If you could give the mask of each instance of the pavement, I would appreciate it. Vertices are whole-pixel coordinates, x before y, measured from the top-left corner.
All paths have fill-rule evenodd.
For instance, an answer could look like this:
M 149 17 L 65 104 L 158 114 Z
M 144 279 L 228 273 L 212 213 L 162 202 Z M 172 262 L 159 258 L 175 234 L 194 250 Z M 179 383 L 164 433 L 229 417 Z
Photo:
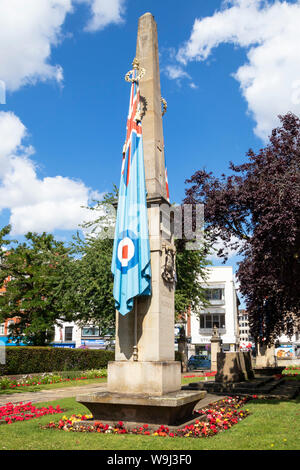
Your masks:
M 56 401 L 65 398 L 74 397 L 80 394 L 93 393 L 104 390 L 106 386 L 106 383 L 100 383 L 96 384 L 85 385 L 63 388 L 50 389 L 46 390 L 42 390 L 35 392 L 28 392 L 12 394 L 6 394 L 0 395 L 0 406 L 4 405 L 8 403 L 30 402 L 35 403 L 52 401 Z
M 14 404 L 22 402 L 24 403 L 28 402 L 35 403 L 57 401 L 64 398 L 75 397 L 79 395 L 94 393 L 105 390 L 107 383 L 101 383 L 97 384 L 84 385 L 64 388 L 58 388 L 50 390 L 42 390 L 35 392 L 28 392 L 12 394 L 6 394 L 0 395 L 0 407 L 8 403 L 14 403 Z M 209 404 L 224 398 L 223 396 L 208 393 L 195 407 L 200 408 L 206 407 Z

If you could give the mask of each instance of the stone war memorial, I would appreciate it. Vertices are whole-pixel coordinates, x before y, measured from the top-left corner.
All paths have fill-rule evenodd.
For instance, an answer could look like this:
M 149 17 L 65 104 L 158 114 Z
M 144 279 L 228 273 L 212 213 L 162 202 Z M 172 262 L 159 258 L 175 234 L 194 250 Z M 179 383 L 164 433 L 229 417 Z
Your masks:
M 95 420 L 110 422 L 121 420 L 125 422 L 173 425 L 181 425 L 192 420 L 194 406 L 208 393 L 203 390 L 181 390 L 181 363 L 175 360 L 174 333 L 175 245 L 168 211 L 170 207 L 166 177 L 162 115 L 162 103 L 165 103 L 161 95 L 157 27 L 151 12 L 139 17 L 136 51 L 133 68 L 125 77 L 131 85 L 131 90 L 126 142 L 123 151 L 123 161 L 119 197 L 112 270 L 114 274 L 114 296 L 116 300 L 116 337 L 115 360 L 108 365 L 108 381 L 106 390 L 94 394 L 77 396 L 77 400 L 90 410 Z

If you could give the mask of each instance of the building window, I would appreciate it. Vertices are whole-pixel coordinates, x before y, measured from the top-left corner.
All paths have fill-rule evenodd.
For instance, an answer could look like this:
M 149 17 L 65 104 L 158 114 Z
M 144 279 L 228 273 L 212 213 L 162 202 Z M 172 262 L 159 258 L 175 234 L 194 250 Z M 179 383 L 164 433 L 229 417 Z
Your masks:
M 202 314 L 200 317 L 200 329 L 211 329 L 215 326 L 219 329 L 225 329 L 225 314 Z
M 218 288 L 208 288 L 210 289 L 206 289 L 206 293 L 205 293 L 207 300 L 223 300 L 224 296 L 224 289 Z
M 14 327 L 15 323 L 13 320 L 9 320 L 7 323 L 7 334 L 11 334 L 13 330 L 13 325 Z
M 1 325 L 0 323 L 0 335 L 4 335 L 4 331 L 5 325 L 3 322 Z
M 100 331 L 99 327 L 86 326 L 82 328 L 82 336 L 86 337 L 87 336 L 98 336 L 100 335 Z
M 73 339 L 73 327 L 65 327 L 65 341 L 72 341 Z

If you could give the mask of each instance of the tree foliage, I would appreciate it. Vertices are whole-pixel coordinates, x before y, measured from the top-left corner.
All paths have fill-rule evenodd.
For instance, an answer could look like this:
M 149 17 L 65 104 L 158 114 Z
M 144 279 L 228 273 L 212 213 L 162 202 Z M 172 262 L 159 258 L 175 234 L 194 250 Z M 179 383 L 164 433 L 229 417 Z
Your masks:
M 102 201 L 96 201 L 93 207 L 88 208 L 96 213 L 93 220 L 81 224 L 85 235 L 83 239 L 78 232 L 72 243 L 72 248 L 73 262 L 69 265 L 67 275 L 65 281 L 64 298 L 69 310 L 77 321 L 82 324 L 91 324 L 99 326 L 101 330 L 101 334 L 106 334 L 110 329 L 114 327 L 115 319 L 115 304 L 113 296 L 113 276 L 111 272 L 111 265 L 113 245 L 114 211 L 112 204 L 115 202 L 115 193 L 108 193 Z
M 115 303 L 113 297 L 113 276 L 111 272 L 111 263 L 113 247 L 114 227 L 116 212 L 115 210 L 118 190 L 115 186 L 112 192 L 107 194 L 102 201 L 93 201 L 96 203 L 92 209 L 98 215 L 91 221 L 83 224 L 83 229 L 89 231 L 84 240 L 77 236 L 74 247 L 81 257 L 81 261 L 77 265 L 76 283 L 80 288 L 77 295 L 74 291 L 70 297 L 77 299 L 76 303 L 79 307 L 80 317 L 87 319 L 97 319 L 103 326 L 108 327 L 115 324 Z M 177 278 L 175 294 L 175 311 L 176 317 L 188 311 L 190 306 L 193 310 L 198 310 L 199 304 L 206 304 L 205 291 L 200 283 L 206 278 L 208 246 L 205 242 L 199 250 L 188 250 L 186 240 L 176 240 L 176 272 Z M 70 278 L 75 279 L 74 274 Z
M 53 235 L 44 233 L 40 235 L 30 232 L 25 235 L 26 241 L 13 246 L 9 240 L 5 240 L 4 236 L 9 234 L 11 228 L 7 226 L 0 232 L 0 243 L 5 247 L 0 262 L 0 285 L 5 284 L 6 290 L 0 297 L 0 321 L 15 317 L 19 320 L 11 328 L 11 336 L 18 341 L 25 341 L 34 345 L 44 345 L 52 339 L 54 326 L 60 320 L 71 320 L 70 315 L 62 302 L 64 273 L 70 260 L 68 250 L 63 243 L 55 240 Z
M 101 334 L 105 334 L 114 326 L 115 314 L 114 300 L 112 295 L 113 285 L 113 277 L 111 271 L 111 264 L 113 240 L 106 238 L 82 239 L 78 234 L 73 245 L 73 254 L 75 257 L 73 261 L 69 266 L 67 276 L 65 280 L 64 299 L 69 311 L 73 316 L 74 320 L 81 324 L 91 324 L 99 326 L 101 330 Z
M 54 239 L 53 235 L 29 233 L 25 236 L 26 243 L 17 243 L 13 248 L 13 243 L 5 238 L 10 233 L 10 227 L 4 227 L 0 232 L 0 249 L 5 250 L 0 263 L 0 285 L 2 285 L 7 277 L 11 276 L 11 281 L 7 283 L 5 295 L 0 296 L 0 320 L 17 317 L 18 321 L 13 328 L 12 335 L 15 339 L 26 340 L 34 345 L 44 345 L 52 339 L 52 331 L 55 324 L 59 325 L 63 321 L 76 321 L 79 325 L 92 324 L 101 328 L 101 334 L 107 333 L 115 325 L 115 302 L 113 296 L 113 276 L 111 272 L 111 264 L 113 247 L 115 211 L 114 207 L 117 191 L 114 187 L 114 192 L 106 195 L 102 201 L 96 201 L 90 210 L 95 212 L 95 217 L 82 225 L 84 237 L 77 234 L 68 248 Z M 200 285 L 205 277 L 206 257 L 206 248 L 199 250 L 186 250 L 186 240 L 176 240 L 177 253 L 176 262 L 177 279 L 175 295 L 175 310 L 177 315 L 187 312 L 190 306 L 196 310 L 200 302 L 205 303 L 204 289 Z
M 237 273 L 240 284 L 240 291 L 244 295 L 249 315 L 252 335 L 259 341 L 265 340 L 270 343 L 279 335 L 284 332 L 291 335 L 299 317 L 299 289 L 300 269 L 299 260 L 300 234 L 299 230 L 300 214 L 300 120 L 294 115 L 290 113 L 280 117 L 282 126 L 273 130 L 268 145 L 256 153 L 250 149 L 247 154 L 248 162 L 238 166 L 231 163 L 230 168 L 233 174 L 219 178 L 203 170 L 197 171 L 187 182 L 189 186 L 186 190 L 185 203 L 205 203 L 205 214 L 206 230 L 213 242 L 220 238 L 223 242 L 223 247 L 218 254 L 226 260 L 230 249 L 236 249 L 243 258 Z
M 175 293 L 175 312 L 177 320 L 182 314 L 187 314 L 190 310 L 197 313 L 200 307 L 207 304 L 207 300 L 205 294 L 205 290 L 203 287 L 203 282 L 207 277 L 207 273 L 206 268 L 210 263 L 207 258 L 208 252 L 208 246 L 204 243 L 201 249 L 195 250 L 191 250 L 187 249 L 187 243 L 185 239 L 179 239 L 175 241 L 176 251 L 176 275 L 177 279 Z

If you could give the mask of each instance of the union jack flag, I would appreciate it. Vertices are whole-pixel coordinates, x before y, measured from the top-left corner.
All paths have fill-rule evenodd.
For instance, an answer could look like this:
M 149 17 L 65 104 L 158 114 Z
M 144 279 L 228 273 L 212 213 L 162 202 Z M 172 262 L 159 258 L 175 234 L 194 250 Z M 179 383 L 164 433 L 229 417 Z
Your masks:
M 142 131 L 140 109 L 140 94 L 138 82 L 135 81 L 132 83 L 131 90 L 129 108 L 127 123 L 127 128 L 126 139 L 123 150 L 122 173 L 126 186 L 128 186 L 130 175 L 130 170 L 132 158 L 132 133 L 135 132 L 137 136 L 142 137 Z M 135 69 L 134 74 L 134 79 L 137 72 Z
M 151 276 L 150 253 L 146 192 L 144 161 L 140 105 L 140 94 L 137 80 L 133 80 L 131 87 L 129 110 L 127 124 L 126 140 L 123 149 L 123 154 L 115 235 L 111 270 L 114 276 L 114 286 L 113 293 L 117 310 L 124 316 L 133 309 L 134 299 L 139 296 L 151 295 Z M 133 79 L 138 75 L 135 69 Z

